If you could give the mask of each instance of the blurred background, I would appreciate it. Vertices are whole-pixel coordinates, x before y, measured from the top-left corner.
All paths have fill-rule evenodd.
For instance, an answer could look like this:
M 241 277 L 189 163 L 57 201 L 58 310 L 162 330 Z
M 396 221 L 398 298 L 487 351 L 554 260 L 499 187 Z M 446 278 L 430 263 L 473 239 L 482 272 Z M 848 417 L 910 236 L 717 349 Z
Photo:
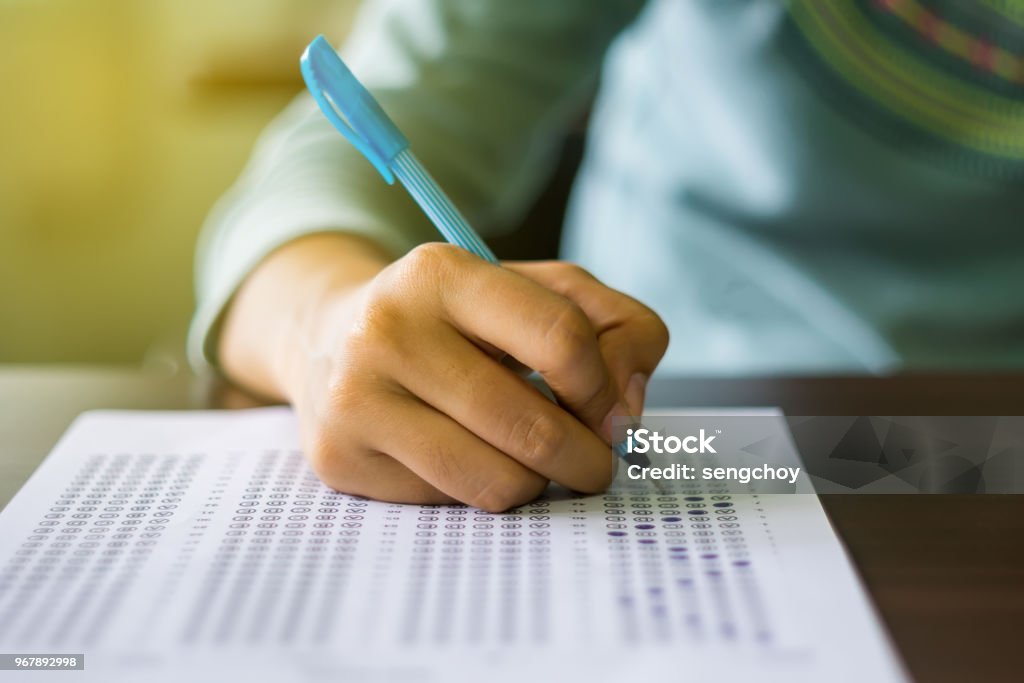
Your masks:
M 303 86 L 297 61 L 308 40 L 322 32 L 336 45 L 345 40 L 360 0 L 0 0 L 0 293 L 0 363 L 119 363 L 180 366 L 184 358 L 184 340 L 193 305 L 192 279 L 195 242 L 208 210 L 239 174 L 260 131 Z M 518 229 L 491 244 L 505 258 L 550 257 L 556 253 L 565 201 L 582 152 L 583 122 L 568 140 L 554 180 Z
M 259 131 L 302 87 L 297 58 L 310 38 L 321 32 L 336 43 L 345 37 L 357 0 L 0 0 L 0 293 L 0 362 L 175 362 L 183 356 L 184 335 L 192 309 L 192 261 L 195 241 L 206 212 L 239 172 Z

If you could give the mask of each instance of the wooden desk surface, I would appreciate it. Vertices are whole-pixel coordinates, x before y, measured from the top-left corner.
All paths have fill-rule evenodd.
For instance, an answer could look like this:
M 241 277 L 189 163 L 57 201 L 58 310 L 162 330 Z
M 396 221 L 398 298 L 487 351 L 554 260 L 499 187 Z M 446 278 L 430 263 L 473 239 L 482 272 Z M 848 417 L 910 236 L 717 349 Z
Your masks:
M 825 507 L 851 554 L 876 605 L 913 677 L 919 681 L 1024 681 L 1024 652 L 1020 651 L 1024 627 L 1024 496 L 823 495 Z M 131 369 L 55 367 L 0 367 L 0 505 L 5 505 L 79 412 L 95 408 L 165 409 L 252 406 L 251 400 L 225 387 L 184 375 L 153 374 Z M 674 405 L 707 406 L 781 405 L 791 415 L 862 414 L 920 415 L 951 414 L 1024 415 L 1024 380 L 1024 376 L 989 376 L 723 380 L 701 379 L 654 382 L 650 404 L 671 400 Z

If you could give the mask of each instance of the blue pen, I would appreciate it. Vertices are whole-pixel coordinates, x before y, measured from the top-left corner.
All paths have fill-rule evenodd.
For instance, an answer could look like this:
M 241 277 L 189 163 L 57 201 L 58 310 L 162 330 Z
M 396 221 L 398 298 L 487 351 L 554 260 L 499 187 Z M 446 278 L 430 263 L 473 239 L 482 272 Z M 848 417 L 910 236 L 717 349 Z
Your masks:
M 358 80 L 322 34 L 309 44 L 300 60 L 301 71 L 307 86 L 322 112 L 336 129 L 368 159 L 389 184 L 398 179 L 448 242 L 463 248 L 492 263 L 499 264 L 496 256 L 466 220 L 412 152 L 408 141 L 374 98 Z M 615 453 L 630 463 L 646 466 L 651 462 L 643 454 L 629 453 L 624 440 L 614 446 Z
M 355 77 L 322 34 L 314 39 L 306 49 L 300 61 L 301 70 L 308 88 L 322 111 L 335 128 L 345 136 L 375 167 L 390 185 L 397 178 L 435 225 L 448 242 L 461 247 L 492 263 L 498 264 L 496 256 L 473 229 L 412 152 L 409 143 L 373 97 Z

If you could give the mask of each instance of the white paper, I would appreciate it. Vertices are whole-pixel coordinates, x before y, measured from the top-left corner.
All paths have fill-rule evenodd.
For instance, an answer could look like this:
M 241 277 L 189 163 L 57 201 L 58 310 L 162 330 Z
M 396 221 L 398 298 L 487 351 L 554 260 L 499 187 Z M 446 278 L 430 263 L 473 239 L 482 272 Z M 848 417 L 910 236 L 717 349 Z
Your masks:
M 814 495 L 733 495 L 707 490 L 664 495 L 621 476 L 607 495 L 583 497 L 552 489 L 549 497 L 501 515 L 458 506 L 421 507 L 381 503 L 336 493 L 318 482 L 299 453 L 293 415 L 284 408 L 224 412 L 94 412 L 81 416 L 0 517 L 0 653 L 86 653 L 86 668 L 75 681 L 240 680 L 520 680 L 535 675 L 566 680 L 645 680 L 758 675 L 759 680 L 903 680 L 903 674 L 844 552 Z

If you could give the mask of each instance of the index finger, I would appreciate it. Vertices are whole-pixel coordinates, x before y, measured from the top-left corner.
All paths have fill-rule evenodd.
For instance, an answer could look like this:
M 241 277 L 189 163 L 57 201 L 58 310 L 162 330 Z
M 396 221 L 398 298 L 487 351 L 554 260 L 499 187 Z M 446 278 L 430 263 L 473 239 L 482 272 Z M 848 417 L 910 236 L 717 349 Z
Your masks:
M 451 280 L 442 289 L 445 293 L 442 304 L 451 324 L 463 334 L 499 348 L 540 373 L 561 403 L 591 429 L 610 439 L 604 428 L 608 415 L 626 413 L 619 389 L 611 376 L 600 348 L 596 329 L 580 306 L 561 295 L 517 273 L 464 254 L 457 268 L 451 268 L 446 274 Z
M 666 351 L 669 340 L 669 329 L 654 311 L 639 301 L 606 285 L 579 266 L 564 261 L 507 263 L 508 268 L 530 278 L 570 299 L 582 308 L 597 330 L 602 354 L 616 384 L 623 390 L 629 413 L 635 415 L 642 411 L 644 387 Z

